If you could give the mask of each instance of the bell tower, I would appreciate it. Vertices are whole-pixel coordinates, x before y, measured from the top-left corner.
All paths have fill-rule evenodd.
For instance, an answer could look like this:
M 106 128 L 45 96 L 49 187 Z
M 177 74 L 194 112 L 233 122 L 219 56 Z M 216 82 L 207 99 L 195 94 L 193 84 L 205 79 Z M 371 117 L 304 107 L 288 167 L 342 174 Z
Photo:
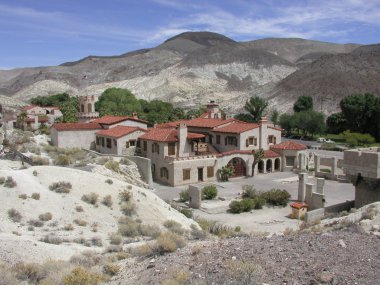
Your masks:
M 77 117 L 79 121 L 79 122 L 84 123 L 88 122 L 99 117 L 99 113 L 95 111 L 95 105 L 96 99 L 94 95 L 91 95 L 87 96 L 81 96 L 80 99 L 80 112 L 77 113 Z

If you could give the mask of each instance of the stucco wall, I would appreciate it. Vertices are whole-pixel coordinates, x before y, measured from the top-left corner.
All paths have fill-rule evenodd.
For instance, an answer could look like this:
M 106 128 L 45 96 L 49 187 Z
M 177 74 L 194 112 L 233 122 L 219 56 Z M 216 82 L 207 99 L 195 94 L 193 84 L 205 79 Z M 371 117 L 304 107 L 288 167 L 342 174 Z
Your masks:
M 125 121 L 110 125 L 105 125 L 103 126 L 107 129 L 112 128 L 116 126 L 124 126 L 139 127 L 145 129 L 147 129 L 147 124 L 145 123 L 129 120 L 127 120 Z
M 91 130 L 69 131 L 61 131 L 56 134 L 55 133 L 56 129 L 52 128 L 52 136 L 51 134 L 53 146 L 54 145 L 60 147 L 73 147 L 90 149 L 95 143 L 95 133 L 100 130 Z
M 138 137 L 139 137 L 145 133 L 142 131 L 136 131 L 134 132 L 129 134 L 122 137 L 116 139 L 115 138 L 112 137 L 102 136 L 97 135 L 99 138 L 104 137 L 105 141 L 105 145 L 104 147 L 100 144 L 96 146 L 96 149 L 100 152 L 106 154 L 115 154 L 119 155 L 126 154 L 130 155 L 134 154 L 136 146 L 132 147 L 126 148 L 126 142 L 132 140 L 136 140 L 136 144 L 137 142 Z M 111 139 L 111 148 L 107 148 L 106 145 L 106 141 L 107 137 Z M 115 147 L 114 140 L 115 139 L 116 140 L 117 144 Z
M 195 159 L 180 161 L 173 161 L 173 178 L 172 182 L 174 186 L 195 183 L 199 183 L 198 176 L 198 168 L 202 168 L 203 176 L 203 180 L 201 181 L 207 182 L 211 182 L 216 181 L 216 176 L 217 168 L 216 159 L 211 157 L 209 158 Z M 183 180 L 183 169 L 190 169 L 190 179 Z M 211 165 L 214 169 L 213 177 L 207 177 L 207 167 Z

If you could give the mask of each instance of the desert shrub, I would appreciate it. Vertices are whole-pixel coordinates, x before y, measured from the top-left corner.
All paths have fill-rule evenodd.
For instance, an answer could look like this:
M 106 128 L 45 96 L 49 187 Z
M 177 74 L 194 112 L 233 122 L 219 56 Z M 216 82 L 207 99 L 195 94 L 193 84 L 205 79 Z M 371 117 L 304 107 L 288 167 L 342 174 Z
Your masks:
M 281 206 L 285 207 L 288 203 L 291 196 L 288 191 L 279 189 L 271 189 L 271 190 L 264 192 L 261 193 L 260 196 L 261 197 L 265 199 L 266 203 L 276 206 Z
M 320 171 L 321 172 L 327 173 L 331 173 L 331 169 L 325 168 L 321 168 Z
M 81 198 L 81 200 L 87 203 L 94 205 L 97 203 L 99 195 L 93 192 L 92 192 L 88 194 L 84 194 Z
M 55 244 L 56 245 L 60 244 L 64 242 L 63 239 L 57 236 L 53 235 L 46 235 L 41 239 L 40 240 L 40 241 L 51 244 Z
M 215 221 L 208 220 L 203 218 L 196 218 L 196 220 L 199 225 L 202 229 L 204 231 L 216 236 L 225 237 L 232 236 L 236 235 L 234 229 L 228 226 L 219 223 Z
M 5 181 L 5 177 L 0 177 L 0 185 L 3 185 Z
M 110 253 L 117 252 L 115 253 L 120 252 L 123 250 L 123 249 L 121 245 L 111 245 L 106 248 L 106 252 Z
M 229 205 L 229 212 L 233 213 L 237 213 L 248 212 L 254 209 L 262 209 L 262 208 L 265 204 L 265 199 L 261 197 L 256 197 L 253 199 L 249 198 L 245 198 L 239 201 L 238 200 L 232 201 Z
M 39 175 L 37 174 L 39 173 L 35 170 L 31 173 L 35 176 Z
M 216 186 L 212 185 L 208 185 L 210 186 L 205 186 L 202 190 L 202 200 L 211 200 L 217 197 L 217 193 L 218 194 Z
M 128 185 L 127 188 L 128 190 L 132 190 L 132 185 Z
M 8 176 L 4 183 L 3 184 L 4 187 L 13 188 L 16 186 L 17 186 L 17 184 L 15 180 L 12 178 L 14 177 Z
M 79 212 L 83 212 L 84 210 L 82 206 L 79 205 L 75 207 L 76 211 Z
M 113 203 L 112 200 L 112 196 L 110 195 L 108 195 L 104 197 L 103 198 L 101 203 L 106 206 L 109 207 L 111 207 Z
M 374 205 L 372 205 L 368 206 L 362 213 L 361 216 L 361 220 L 367 219 L 372 220 L 376 215 L 377 213 L 378 215 L 378 210 L 376 209 Z
M 74 226 L 72 224 L 68 224 L 66 225 L 62 228 L 66 231 L 73 231 L 74 230 Z
M 19 282 L 16 278 L 14 273 L 12 269 L 9 268 L 4 265 L 0 264 L 0 277 L 1 275 L 0 281 L 0 285 L 19 284 Z
M 252 198 L 250 199 L 256 198 L 258 194 L 257 193 L 256 189 L 252 186 L 254 185 L 244 185 L 242 188 L 243 192 L 242 193 L 242 198 Z
M 245 205 L 243 204 L 243 200 L 238 201 L 239 200 L 233 200 L 229 205 L 229 212 L 232 213 L 236 214 L 241 213 L 245 211 L 245 207 L 248 203 Z M 244 199 L 244 200 L 251 201 L 251 199 L 247 198 Z
M 86 227 L 88 223 L 87 222 L 87 221 L 80 219 L 75 219 L 73 222 L 78 225 L 84 227 L 85 225 Z
M 34 231 L 34 227 L 32 226 L 28 226 L 27 229 L 29 231 Z
M 183 237 L 176 234 L 172 232 L 164 232 L 166 233 L 161 233 L 159 237 L 157 239 L 157 246 L 158 252 L 162 254 L 168 252 L 173 252 L 177 250 L 177 248 L 181 248 L 185 246 L 186 245 L 186 241 Z
M 107 179 L 106 178 L 105 183 L 111 184 L 109 185 L 113 184 L 113 180 L 111 179 Z
M 33 165 L 49 165 L 49 159 L 45 157 L 37 156 L 33 156 L 31 157 Z M 33 171 L 33 175 L 37 177 L 37 171 Z M 34 174 L 35 172 L 36 174 Z
M 200 229 L 194 224 L 192 224 L 191 227 L 191 236 L 195 239 L 202 239 L 206 238 L 206 232 L 201 229 Z
M 188 190 L 184 190 L 179 193 L 180 198 L 180 202 L 184 202 L 189 201 L 189 190 L 187 189 Z
M 71 157 L 67 155 L 61 154 L 63 155 L 58 155 L 54 160 L 54 165 L 65 166 L 70 165 L 72 162 Z
M 190 276 L 189 272 L 182 269 L 176 268 L 174 269 L 172 269 L 170 273 L 170 278 L 168 279 L 163 280 L 160 284 L 163 285 L 168 285 L 187 284 L 191 284 L 190 281 Z
M 125 252 L 117 252 L 115 255 L 116 259 L 118 260 L 122 260 L 128 258 L 129 258 L 129 254 Z
M 133 164 L 130 160 L 126 158 L 124 158 L 120 159 L 120 163 L 119 161 L 120 164 L 129 165 Z
M 53 183 L 49 186 L 49 190 L 53 191 L 57 193 L 69 193 L 72 188 L 72 186 L 70 182 L 69 182 L 62 181 Z
M 153 238 L 157 237 L 160 233 L 160 229 L 156 226 L 146 225 L 142 224 L 142 223 L 132 219 L 129 217 L 123 217 L 119 219 L 119 224 L 118 231 L 122 236 L 131 237 L 140 236 L 138 235 L 153 237 Z
M 145 236 L 155 238 L 159 236 L 161 232 L 160 228 L 158 226 L 154 225 L 145 225 L 140 223 L 139 226 L 139 231 L 142 236 Z
M 83 268 L 82 267 L 78 267 L 74 269 L 73 269 L 71 273 L 67 275 L 63 278 L 63 284 L 66 285 L 97 285 L 101 283 L 104 279 L 104 277 L 103 276 L 99 274 Z
M 109 160 L 104 164 L 104 168 L 105 166 L 106 168 L 111 170 L 115 172 L 120 172 L 120 167 L 118 162 L 117 161 Z
M 18 196 L 19 198 L 24 200 L 28 198 L 27 194 L 21 194 Z
M 20 222 L 22 218 L 22 216 L 20 212 L 13 208 L 8 210 L 8 217 L 14 222 Z
M 50 212 L 45 212 L 47 213 L 41 214 L 39 216 L 39 220 L 42 221 L 47 221 L 51 220 L 53 216 Z
M 32 192 L 31 198 L 35 200 L 39 200 L 40 198 L 40 193 L 34 192 L 33 194 Z
M 99 247 L 102 247 L 103 243 L 102 244 L 102 239 L 98 236 L 94 236 L 96 237 L 92 237 L 91 240 L 92 245 Z
M 103 271 L 104 273 L 111 276 L 114 276 L 118 274 L 120 270 L 120 266 L 115 264 L 109 263 L 105 265 L 104 264 Z
M 120 245 L 122 242 L 122 236 L 120 234 L 116 233 L 112 233 L 112 235 L 111 233 L 109 237 L 110 239 L 110 244 L 115 245 Z
M 109 161 L 109 157 L 100 157 L 96 159 L 96 163 L 100 165 L 104 165 Z
M 173 220 L 166 220 L 163 225 L 169 230 L 174 233 L 181 235 L 185 234 L 184 233 L 184 229 L 183 229 L 181 224 Z
M 119 198 L 121 202 L 126 202 L 130 201 L 133 195 L 132 192 L 131 192 L 127 190 L 124 190 L 119 193 Z
M 20 262 L 16 264 L 15 264 L 13 268 L 14 273 L 15 271 L 15 276 L 20 280 L 21 280 L 33 283 L 38 283 L 43 277 L 40 271 L 40 265 L 39 265 L 35 263 L 28 263 Z
M 135 204 L 130 201 L 126 202 L 124 202 L 120 205 L 120 209 L 124 215 L 128 216 L 132 216 L 136 211 L 136 204 Z
M 42 227 L 44 226 L 44 222 L 40 221 L 41 220 L 30 219 L 28 222 L 29 225 L 36 227 Z
M 257 275 L 261 275 L 263 274 L 263 270 L 261 266 L 257 263 L 253 261 L 247 260 L 230 260 L 225 263 L 226 273 L 231 277 L 238 283 L 236 284 L 252 284 L 252 282 L 253 276 Z
M 184 215 L 188 218 L 192 218 L 193 216 L 193 211 L 191 209 L 187 208 L 185 208 L 181 207 L 174 203 L 170 203 L 170 204 L 174 209 L 178 211 Z

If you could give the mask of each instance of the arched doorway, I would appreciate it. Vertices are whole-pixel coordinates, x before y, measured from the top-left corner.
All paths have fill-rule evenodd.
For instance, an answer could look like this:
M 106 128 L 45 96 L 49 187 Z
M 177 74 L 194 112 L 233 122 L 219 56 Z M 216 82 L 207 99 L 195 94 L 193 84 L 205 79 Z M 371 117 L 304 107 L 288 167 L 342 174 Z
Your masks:
M 275 160 L 275 171 L 280 171 L 280 160 L 281 159 L 277 158 Z
M 236 158 L 231 159 L 227 165 L 230 166 L 232 166 L 234 169 L 234 173 L 232 177 L 238 177 L 245 176 L 246 174 L 246 166 L 244 160 L 240 158 L 236 157 Z
M 266 172 L 272 172 L 272 160 L 270 159 L 268 159 L 266 163 Z
M 264 173 L 264 162 L 262 159 L 258 164 L 258 172 L 260 173 Z

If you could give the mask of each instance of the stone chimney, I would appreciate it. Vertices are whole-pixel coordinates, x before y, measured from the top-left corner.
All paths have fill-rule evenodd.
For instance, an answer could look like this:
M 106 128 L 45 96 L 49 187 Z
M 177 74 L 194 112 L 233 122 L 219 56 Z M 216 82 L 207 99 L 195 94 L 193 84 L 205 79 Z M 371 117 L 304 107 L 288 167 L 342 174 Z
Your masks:
M 262 148 L 263 150 L 267 150 L 269 149 L 268 138 L 268 133 L 267 129 L 268 125 L 268 121 L 266 117 L 262 117 L 260 121 L 259 122 L 259 148 Z
M 187 125 L 184 123 L 180 123 L 177 129 L 177 136 L 179 140 L 178 145 L 178 156 L 181 157 L 185 156 L 185 151 L 187 139 L 187 133 L 188 133 L 187 129 Z
M 208 118 L 216 118 L 221 119 L 222 117 L 222 115 L 219 108 L 219 104 L 215 103 L 215 101 L 209 101 L 211 102 L 206 105 L 207 108 Z

